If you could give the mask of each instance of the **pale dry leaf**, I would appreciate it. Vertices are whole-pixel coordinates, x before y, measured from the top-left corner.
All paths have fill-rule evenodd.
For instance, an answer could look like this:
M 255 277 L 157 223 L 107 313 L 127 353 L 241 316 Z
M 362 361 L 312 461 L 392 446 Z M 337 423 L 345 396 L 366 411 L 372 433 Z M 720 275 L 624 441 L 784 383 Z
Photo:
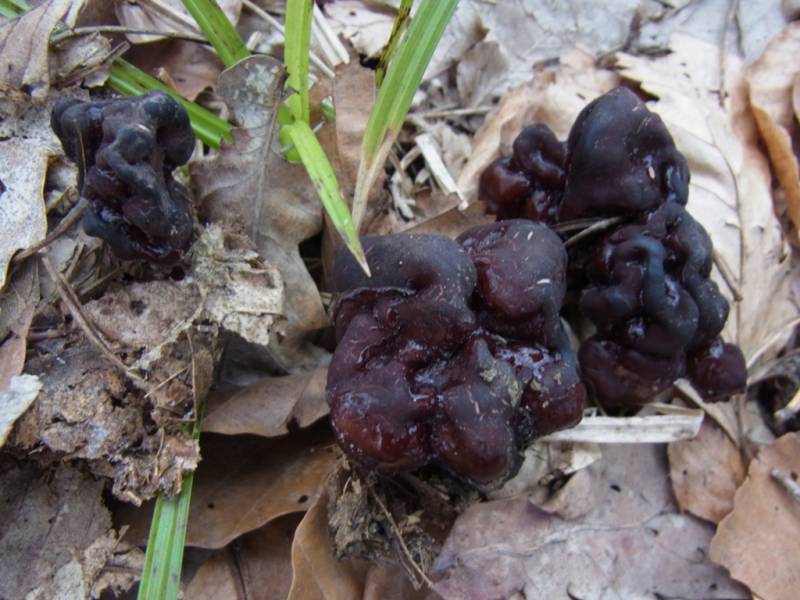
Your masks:
M 445 598 L 461 600 L 508 597 L 520 592 L 527 598 L 632 598 L 677 597 L 686 599 L 749 598 L 747 591 L 727 577 L 723 570 L 708 561 L 705 552 L 713 532 L 707 524 L 679 513 L 671 497 L 664 448 L 657 445 L 614 445 L 603 448 L 603 459 L 580 472 L 594 476 L 593 493 L 577 495 L 576 500 L 590 505 L 578 519 L 568 520 L 542 511 L 523 497 L 473 505 L 458 518 L 434 566 L 435 590 Z
M 4 209 L 0 212 L 0 290 L 5 284 L 8 265 L 15 252 L 26 249 L 45 238 L 47 230 L 47 220 L 43 192 L 48 165 L 51 159 L 60 153 L 60 148 L 51 143 L 46 143 L 39 140 L 15 137 L 0 142 L 0 163 L 7 166 L 0 175 L 0 200 Z
M 792 95 L 792 103 L 795 119 L 800 123 L 800 74 L 795 79 L 793 86 Z
M 681 509 L 712 522 L 717 523 L 732 510 L 734 494 L 744 479 L 745 473 L 745 463 L 739 450 L 726 433 L 709 419 L 706 419 L 696 438 L 673 442 L 668 447 L 670 478 L 675 496 Z
M 246 534 L 227 547 L 215 552 L 200 568 L 186 588 L 186 597 L 195 600 L 285 600 L 292 580 L 291 549 L 294 532 L 301 517 L 293 514 L 275 520 L 261 528 Z
M 256 252 L 251 241 L 246 236 L 228 235 L 219 224 L 210 224 L 193 247 L 192 275 L 203 295 L 203 309 L 206 316 L 226 330 L 237 334 L 249 342 L 266 347 L 270 342 L 272 331 L 284 312 L 284 288 L 279 271 Z
M 48 59 L 49 46 L 44 41 L 49 39 L 50 35 L 58 23 L 62 22 L 68 26 L 74 26 L 76 17 L 84 4 L 84 0 L 55 0 L 42 4 L 16 19 L 6 21 L 0 27 L 0 89 L 5 93 L 6 89 L 21 92 L 30 99 L 41 101 L 46 97 L 51 80 Z M 6 164 L 14 164 L 7 161 L 2 161 Z M 7 108 L 4 102 L 3 109 Z
M 503 94 L 513 87 L 530 80 L 535 65 L 561 57 L 578 44 L 600 55 L 623 47 L 628 39 L 635 19 L 639 24 L 652 18 L 660 18 L 667 10 L 651 0 L 611 0 L 600 4 L 574 1 L 554 3 L 532 3 L 526 0 L 508 0 L 495 4 L 473 0 L 461 1 L 446 29 L 425 75 L 426 81 L 457 63 L 461 106 L 472 106 Z M 467 64 L 460 64 L 463 58 Z
M 293 574 L 288 600 L 352 600 L 361 597 L 367 564 L 350 560 L 341 562 L 334 557 L 328 525 L 328 495 L 324 491 L 310 507 L 297 528 L 291 550 Z
M 104 555 L 108 547 L 107 540 L 113 537 L 111 517 L 102 500 L 103 482 L 65 465 L 60 465 L 53 471 L 45 472 L 30 464 L 5 468 L 0 476 L 0 503 L 3 507 L 3 518 L 0 524 L 0 553 L 4 557 L 0 564 L 0 597 L 9 599 L 38 598 L 56 598 L 44 593 L 70 581 L 75 582 L 75 570 L 79 578 L 77 582 L 92 585 L 80 576 L 94 575 L 94 567 L 99 561 L 101 568 L 105 562 L 98 554 Z M 85 594 L 66 598 L 89 597 Z M 83 573 L 84 568 L 93 573 Z
M 727 568 L 733 577 L 744 583 L 757 595 L 765 600 L 791 600 L 797 597 L 797 591 L 800 586 L 800 501 L 771 476 L 774 468 L 796 482 L 800 467 L 800 434 L 788 433 L 764 449 L 751 461 L 745 481 L 736 493 L 732 512 L 722 520 L 712 542 L 710 552 L 711 559 Z
M 656 99 L 647 105 L 664 120 L 678 148 L 687 158 L 691 174 L 688 210 L 707 230 L 713 242 L 717 257 L 729 269 L 734 283 L 744 297 L 733 304 L 722 336 L 740 346 L 746 358 L 752 355 L 798 311 L 790 296 L 790 255 L 779 224 L 773 210 L 770 167 L 758 146 L 756 126 L 748 109 L 747 92 L 740 65 L 733 56 L 728 56 L 725 87 L 729 94 L 723 109 L 719 102 L 719 52 L 717 47 L 685 36 L 674 36 L 672 45 L 674 52 L 655 61 L 620 53 L 615 57 L 624 77 L 637 83 Z M 715 273 L 722 292 L 730 298 L 732 294 L 722 279 Z
M 284 515 L 305 511 L 315 500 L 337 457 L 329 434 L 315 430 L 308 430 L 287 436 L 269 439 L 249 435 L 225 436 L 210 434 L 203 436 L 201 443 L 203 459 L 194 479 L 186 545 L 214 549 L 221 548 L 245 533 L 262 527 L 271 521 Z M 150 522 L 152 503 L 141 509 L 125 506 L 118 511 L 118 522 L 131 525 L 128 535 L 130 540 L 140 543 L 145 543 Z
M 0 448 L 4 445 L 15 422 L 28 408 L 36 398 L 42 387 L 42 383 L 38 376 L 22 374 L 11 377 L 6 388 L 0 388 Z
M 116 14 L 120 24 L 127 27 L 148 31 L 182 33 L 199 36 L 203 35 L 199 28 L 181 0 L 140 0 L 134 3 L 127 0 L 116 0 L 115 5 Z M 233 24 L 237 23 L 241 10 L 242 0 L 216 0 L 218 5 Z M 163 36 L 143 34 L 129 34 L 125 34 L 128 40 L 135 44 L 147 43 L 163 39 Z
M 300 255 L 299 244 L 321 231 L 323 222 L 321 205 L 311 182 L 301 165 L 287 163 L 280 155 L 277 137 L 273 135 L 276 113 L 281 94 L 283 69 L 279 61 L 262 55 L 243 60 L 220 76 L 218 91 L 235 115 L 240 127 L 234 131 L 235 143 L 225 145 L 217 155 L 189 163 L 202 213 L 212 222 L 235 224 L 251 237 L 259 253 L 278 270 L 284 283 L 285 297 L 284 311 L 286 319 L 276 330 L 277 335 L 270 339 L 268 350 L 279 365 L 289 373 L 314 368 L 326 360 L 327 353 L 311 344 L 308 338 L 328 323 L 317 287 Z
M 797 124 L 792 104 L 792 88 L 800 73 L 800 68 L 794 58 L 800 54 L 800 22 L 791 24 L 771 41 L 761 57 L 746 70 L 749 89 L 749 99 L 754 118 L 769 154 L 774 172 L 784 191 L 788 213 L 794 225 L 796 234 L 800 229 L 800 174 L 797 157 L 794 153 L 792 135 L 797 133 Z
M 475 135 L 471 156 L 458 177 L 458 185 L 469 201 L 473 202 L 477 197 L 479 176 L 493 160 L 502 155 L 510 155 L 512 141 L 525 126 L 533 122 L 547 123 L 560 139 L 565 139 L 578 113 L 588 101 L 610 90 L 618 84 L 619 78 L 614 72 L 596 67 L 594 55 L 580 49 L 574 49 L 561 57 L 558 68 L 538 68 L 532 80 L 511 91 L 501 99 L 497 109 L 488 115 L 483 125 Z
M 327 377 L 327 367 L 321 367 L 310 372 L 264 379 L 244 388 L 213 394 L 208 398 L 202 431 L 231 435 L 238 434 L 250 434 L 271 437 L 287 434 L 290 423 L 304 429 L 328 413 L 328 406 L 325 399 L 325 389 Z
M 358 0 L 339 0 L 324 5 L 324 10 L 333 31 L 351 43 L 358 52 L 369 57 L 377 57 L 389 40 L 393 25 L 396 11 L 392 8 Z

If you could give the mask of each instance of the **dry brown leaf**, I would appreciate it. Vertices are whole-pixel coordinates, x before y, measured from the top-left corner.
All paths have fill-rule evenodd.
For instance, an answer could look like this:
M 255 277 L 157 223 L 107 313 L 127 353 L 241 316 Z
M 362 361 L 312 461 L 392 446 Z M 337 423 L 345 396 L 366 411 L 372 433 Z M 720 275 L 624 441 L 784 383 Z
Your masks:
M 327 493 L 322 493 L 311 506 L 297 528 L 291 551 L 293 574 L 288 600 L 353 600 L 362 596 L 363 583 L 368 566 L 366 563 L 354 561 L 339 562 L 334 557 L 328 526 L 328 517 L 327 512 L 328 498 Z
M 210 221 L 236 223 L 252 238 L 259 252 L 279 271 L 285 287 L 285 321 L 270 340 L 269 351 L 282 368 L 292 373 L 314 368 L 326 360 L 328 354 L 307 341 L 312 334 L 328 323 L 318 290 L 300 255 L 298 247 L 301 242 L 319 233 L 322 227 L 322 209 L 312 184 L 302 166 L 286 162 L 279 154 L 278 139 L 273 139 L 275 116 L 282 87 L 282 66 L 277 60 L 258 55 L 243 61 L 221 74 L 218 91 L 233 112 L 241 128 L 234 131 L 235 141 L 210 158 L 191 163 L 190 169 L 202 210 Z
M 561 139 L 565 139 L 576 116 L 587 102 L 616 86 L 619 80 L 618 76 L 610 71 L 596 68 L 594 56 L 579 48 L 564 54 L 556 69 L 538 69 L 532 80 L 513 90 L 503 97 L 497 109 L 489 114 L 473 140 L 472 155 L 459 176 L 458 186 L 470 202 L 476 200 L 478 180 L 484 169 L 499 156 L 509 154 L 513 140 L 526 125 L 532 122 L 542 122 L 550 126 Z
M 336 67 L 336 76 L 333 82 L 334 104 L 336 111 L 336 142 L 339 165 L 337 175 L 344 198 L 352 198 L 361 155 L 361 143 L 375 96 L 375 86 L 374 71 L 364 67 L 355 59 Z
M 135 64 L 141 69 L 153 74 L 158 78 L 169 81 L 180 94 L 190 100 L 194 100 L 205 89 L 214 88 L 224 67 L 213 49 L 205 45 L 183 40 L 165 40 L 160 42 L 133 47 L 126 55 L 126 59 Z
M 0 341 L 0 367 L 0 393 L 6 388 L 11 378 L 21 373 L 24 367 L 27 345 L 27 338 L 34 314 L 35 306 L 39 299 L 39 283 L 35 263 L 32 262 L 19 270 L 12 278 L 10 283 L 0 296 Z
M 301 518 L 297 515 L 287 515 L 243 536 L 234 543 L 214 553 L 200 568 L 186 588 L 185 597 L 192 600 L 284 600 L 287 596 L 292 580 L 291 551 L 293 534 Z
M 0 597 L 11 599 L 48 600 L 54 598 L 88 598 L 94 581 L 119 542 L 111 526 L 111 517 L 102 500 L 103 483 L 63 464 L 53 472 L 44 472 L 32 465 L 18 467 L 5 464 L 0 479 L 0 503 L 3 507 L 3 517 L 0 528 Z
M 668 445 L 668 452 L 672 487 L 681 509 L 708 520 L 717 523 L 732 510 L 734 494 L 744 479 L 745 473 L 745 463 L 739 450 L 725 432 L 707 417 L 698 435 L 693 439 L 677 441 Z
M 798 130 L 792 103 L 792 88 L 796 79 L 800 76 L 800 66 L 795 59 L 800 53 L 800 22 L 791 24 L 771 41 L 762 56 L 747 69 L 750 105 L 757 125 L 768 151 L 775 174 L 785 192 L 788 212 L 797 233 L 800 229 L 800 178 L 797 158 L 793 150 L 792 137 Z
M 241 389 L 211 395 L 207 402 L 206 413 L 203 423 L 203 431 L 230 435 L 237 434 L 252 434 L 268 437 L 273 437 L 286 434 L 290 423 L 302 428 L 310 425 L 328 413 L 328 406 L 324 396 L 327 377 L 327 367 L 322 367 L 313 371 L 286 376 L 268 378 Z
M 186 541 L 186 545 L 214 549 L 222 547 L 243 534 L 261 527 L 273 520 L 287 514 L 305 511 L 317 498 L 322 484 L 336 461 L 337 455 L 330 437 L 324 430 L 313 429 L 278 438 L 269 439 L 253 436 L 236 436 L 204 435 L 201 441 L 203 459 L 195 475 Z M 153 503 L 141 509 L 124 506 L 118 512 L 119 523 L 132 525 L 128 535 L 133 542 L 144 543 L 147 537 Z
M 48 40 L 53 30 L 60 21 L 69 27 L 75 25 L 75 20 L 85 0 L 54 0 L 36 7 L 19 18 L 7 21 L 0 26 L 0 90 L 5 94 L 7 90 L 17 90 L 35 101 L 42 101 L 47 94 L 51 79 L 48 62 L 49 45 L 43 40 Z M 0 107 L 10 113 L 19 107 L 8 106 L 4 101 Z M 4 160 L 4 164 L 16 164 Z
M 131 2 L 127 0 L 115 0 L 116 15 L 121 25 L 132 28 L 150 31 L 165 32 L 174 32 L 202 36 L 202 33 L 193 18 L 180 0 L 152 0 L 137 2 Z M 218 5 L 233 24 L 237 23 L 241 9 L 242 0 L 217 0 Z M 126 34 L 127 38 L 134 44 L 146 43 L 162 39 L 163 36 L 143 34 Z
M 733 511 L 720 523 L 711 545 L 710 554 L 712 560 L 726 567 L 734 578 L 746 584 L 757 596 L 766 600 L 794 600 L 800 587 L 800 499 L 792 494 L 773 478 L 772 472 L 776 469 L 796 485 L 800 466 L 800 435 L 791 432 L 763 449 L 750 464 L 746 480 L 735 495 Z
M 679 149 L 687 158 L 691 174 L 691 182 L 688 209 L 710 234 L 718 259 L 726 265 L 743 299 L 733 303 L 723 335 L 727 339 L 737 343 L 748 358 L 756 354 L 768 339 L 785 327 L 786 321 L 796 315 L 797 308 L 790 296 L 790 255 L 779 224 L 774 214 L 771 191 L 771 176 L 766 159 L 759 149 L 756 128 L 748 109 L 746 90 L 740 65 L 732 55 L 727 58 L 726 86 L 729 96 L 722 108 L 716 91 L 719 87 L 719 52 L 717 47 L 685 36 L 674 36 L 672 41 L 673 53 L 654 60 L 623 54 L 615 55 L 623 77 L 640 84 L 645 91 L 658 99 L 648 104 L 664 120 Z M 730 290 L 716 273 L 721 291 L 731 298 Z
M 593 480 L 592 493 L 576 495 L 575 500 L 588 504 L 588 510 L 571 512 L 584 515 L 577 519 L 568 520 L 543 512 L 523 497 L 474 505 L 461 515 L 454 526 L 435 565 L 433 575 L 438 581 L 435 588 L 444 598 L 472 599 L 505 598 L 519 592 L 528 598 L 641 598 L 664 597 L 689 599 L 732 598 L 742 599 L 750 597 L 746 590 L 728 578 L 722 570 L 709 562 L 705 555 L 713 529 L 703 522 L 679 513 L 671 497 L 664 448 L 656 445 L 616 445 L 604 447 L 604 458 L 579 473 L 591 473 Z

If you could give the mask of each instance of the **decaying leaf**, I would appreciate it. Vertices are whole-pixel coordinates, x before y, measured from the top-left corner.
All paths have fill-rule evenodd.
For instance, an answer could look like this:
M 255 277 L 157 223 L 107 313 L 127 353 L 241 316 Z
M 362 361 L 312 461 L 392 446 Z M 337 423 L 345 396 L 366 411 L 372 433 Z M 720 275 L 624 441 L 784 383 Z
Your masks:
M 22 450 L 48 449 L 58 457 L 85 459 L 93 473 L 113 479 L 113 494 L 136 504 L 162 490 L 172 494 L 178 492 L 184 473 L 194 470 L 199 459 L 196 443 L 186 434 L 179 431 L 180 422 L 175 422 L 170 435 L 153 426 L 148 416 L 148 398 L 126 382 L 124 375 L 109 363 L 77 332 L 69 337 L 38 348 L 27 360 L 26 372 L 40 376 L 43 386 L 36 400 L 30 408 L 16 423 L 9 445 Z M 168 390 L 163 390 L 164 398 L 171 398 Z
M 324 10 L 334 31 L 352 44 L 358 52 L 369 57 L 377 57 L 389 40 L 396 12 L 393 8 L 375 3 L 358 0 L 339 0 L 325 5 Z
M 54 598 L 88 598 L 93 585 L 118 545 L 117 535 L 111 528 L 111 517 L 102 500 L 103 483 L 63 464 L 51 472 L 43 472 L 33 465 L 18 467 L 5 464 L 0 479 L 0 503 L 3 507 L 3 518 L 0 524 L 0 549 L 3 559 L 0 563 L 0 597 L 11 599 L 48 600 Z
M 757 130 L 748 109 L 746 90 L 740 66 L 733 56 L 728 56 L 725 87 L 729 95 L 723 108 L 715 91 L 719 89 L 719 52 L 717 47 L 685 36 L 675 36 L 672 41 L 673 53 L 653 61 L 620 53 L 616 59 L 624 77 L 640 84 L 644 90 L 658 99 L 648 104 L 665 122 L 679 149 L 687 158 L 691 174 L 691 182 L 688 210 L 709 231 L 719 261 L 725 265 L 742 296 L 741 300 L 733 303 L 723 336 L 739 345 L 746 357 L 753 356 L 769 338 L 784 327 L 787 320 L 796 315 L 797 309 L 790 296 L 790 256 L 779 224 L 774 214 L 771 192 L 771 177 L 767 163 L 757 144 Z M 717 276 L 721 291 L 731 297 L 730 288 Z
M 132 28 L 150 31 L 174 32 L 202 36 L 201 31 L 188 11 L 180 0 L 151 0 L 147 2 L 130 2 L 125 0 L 114 1 L 117 17 L 122 25 Z M 235 24 L 238 20 L 242 4 L 242 0 L 216 0 L 219 6 L 231 22 Z M 144 34 L 125 34 L 132 43 L 146 43 L 161 39 L 163 36 Z
M 271 521 L 284 515 L 305 511 L 315 500 L 337 457 L 332 441 L 327 433 L 312 429 L 284 437 L 269 439 L 253 436 L 223 436 L 212 434 L 202 436 L 201 443 L 204 458 L 195 475 L 186 540 L 186 545 L 214 549 L 224 547 L 232 540 L 248 532 L 262 527 Z M 118 513 L 119 523 L 132 525 L 127 537 L 139 543 L 145 543 L 150 522 L 152 503 L 140 509 L 124 506 Z
M 46 41 L 60 20 L 68 26 L 73 26 L 85 0 L 54 0 L 36 7 L 17 19 L 7 21 L 0 26 L 0 92 L 17 91 L 35 101 L 41 101 L 47 94 L 51 78 L 48 62 L 48 45 Z M 0 112 L 12 113 L 24 106 L 16 106 L 12 103 L 2 102 Z M 4 160 L 3 164 L 15 164 Z
M 34 314 L 35 307 L 39 300 L 39 280 L 35 262 L 23 266 L 16 272 L 0 295 L 0 393 L 6 389 L 12 377 L 21 374 L 24 366 L 27 345 L 27 338 Z
M 736 493 L 732 512 L 721 521 L 710 548 L 711 559 L 727 568 L 734 578 L 745 583 L 757 596 L 766 600 L 789 600 L 795 598 L 800 587 L 800 498 L 780 483 L 775 476 L 786 478 L 796 486 L 800 467 L 800 435 L 791 432 L 764 449 L 750 463 L 746 480 Z
M 761 136 L 767 148 L 775 174 L 785 192 L 788 212 L 796 230 L 800 230 L 800 172 L 798 168 L 798 160 L 793 149 L 793 134 L 797 134 L 798 126 L 792 104 L 792 88 L 796 79 L 800 76 L 800 67 L 793 58 L 800 54 L 800 23 L 794 22 L 770 42 L 761 58 L 747 69 L 750 105 Z
M 731 598 L 744 599 L 750 597 L 747 591 L 727 577 L 722 570 L 707 560 L 705 553 L 713 531 L 707 524 L 678 512 L 671 496 L 663 447 L 652 445 L 615 445 L 604 447 L 604 458 L 579 473 L 590 473 L 594 478 L 590 493 L 575 496 L 577 500 L 588 504 L 588 510 L 571 512 L 584 515 L 577 519 L 569 520 L 542 511 L 523 497 L 477 504 L 468 509 L 457 520 L 434 567 L 435 590 L 445 598 L 474 599 L 509 597 L 518 591 L 528 598 L 623 598 L 678 597 L 688 599 Z
M 203 431 L 230 435 L 239 434 L 252 434 L 269 437 L 287 434 L 290 423 L 302 428 L 310 425 L 328 413 L 328 406 L 325 399 L 325 389 L 327 377 L 327 367 L 321 367 L 310 372 L 280 377 L 271 377 L 237 390 L 211 394 L 207 402 L 206 413 L 203 423 Z
M 677 441 L 670 444 L 668 450 L 670 469 L 670 478 L 677 501 L 681 509 L 712 522 L 717 523 L 732 510 L 734 494 L 744 479 L 745 473 L 745 463 L 739 450 L 725 432 L 707 418 L 698 434 L 694 439 Z
M 294 531 L 301 517 L 293 514 L 275 520 L 261 528 L 244 535 L 234 543 L 214 553 L 200 568 L 186 589 L 186 597 L 195 600 L 286 600 L 292 578 L 291 550 Z
M 193 162 L 190 167 L 202 213 L 211 221 L 235 224 L 253 239 L 257 249 L 280 273 L 285 289 L 285 320 L 270 339 L 269 352 L 285 371 L 297 372 L 316 367 L 326 359 L 327 353 L 311 344 L 307 338 L 328 323 L 319 292 L 300 255 L 298 244 L 322 231 L 322 209 L 313 186 L 301 165 L 290 164 L 280 156 L 277 138 L 273 139 L 275 117 L 282 87 L 282 66 L 277 60 L 257 55 L 242 61 L 221 75 L 218 90 L 233 112 L 241 128 L 234 131 L 235 143 L 226 146 L 214 157 Z

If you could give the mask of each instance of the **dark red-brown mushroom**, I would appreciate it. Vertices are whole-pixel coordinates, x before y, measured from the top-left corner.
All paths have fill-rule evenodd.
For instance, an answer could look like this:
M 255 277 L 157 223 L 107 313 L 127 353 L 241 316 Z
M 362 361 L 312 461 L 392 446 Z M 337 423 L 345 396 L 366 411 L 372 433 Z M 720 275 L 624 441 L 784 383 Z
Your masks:
M 194 224 L 189 196 L 184 188 L 173 179 L 172 172 L 176 167 L 187 162 L 193 150 L 195 140 L 186 111 L 178 103 L 163 92 L 153 91 L 144 96 L 97 102 L 86 102 L 65 98 L 56 103 L 52 116 L 52 126 L 68 157 L 78 164 L 80 194 L 89 201 L 90 207 L 84 218 L 84 227 L 87 233 L 105 240 L 117 256 L 124 259 L 142 258 L 154 261 L 172 262 L 185 252 L 191 244 Z

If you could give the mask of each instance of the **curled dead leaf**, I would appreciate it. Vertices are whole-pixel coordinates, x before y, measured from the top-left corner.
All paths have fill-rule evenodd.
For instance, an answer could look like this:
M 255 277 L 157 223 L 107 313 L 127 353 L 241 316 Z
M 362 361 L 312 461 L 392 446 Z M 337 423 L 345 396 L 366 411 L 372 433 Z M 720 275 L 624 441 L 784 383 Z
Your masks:
M 313 371 L 286 376 L 268 378 L 241 389 L 213 394 L 208 398 L 202 431 L 231 435 L 238 434 L 252 434 L 267 437 L 274 437 L 288 433 L 288 424 L 294 424 L 302 428 L 310 425 L 328 413 L 328 406 L 325 399 L 325 389 L 327 378 L 327 367 L 322 367 Z
M 800 229 L 800 172 L 797 158 L 793 149 L 793 137 L 797 137 L 798 125 L 793 108 L 792 89 L 796 80 L 800 75 L 800 69 L 794 59 L 800 52 L 800 23 L 790 23 L 783 32 L 773 38 L 760 58 L 747 69 L 750 105 L 761 136 L 767 148 L 775 174 L 785 192 L 787 209 L 797 234 Z
M 765 600 L 789 600 L 795 598 L 800 587 L 800 500 L 780 484 L 772 474 L 774 470 L 796 482 L 800 467 L 800 435 L 791 432 L 764 449 L 750 463 L 746 479 L 735 495 L 732 512 L 721 521 L 710 547 L 711 559 L 727 568 L 734 578 L 746 584 L 754 593 Z

